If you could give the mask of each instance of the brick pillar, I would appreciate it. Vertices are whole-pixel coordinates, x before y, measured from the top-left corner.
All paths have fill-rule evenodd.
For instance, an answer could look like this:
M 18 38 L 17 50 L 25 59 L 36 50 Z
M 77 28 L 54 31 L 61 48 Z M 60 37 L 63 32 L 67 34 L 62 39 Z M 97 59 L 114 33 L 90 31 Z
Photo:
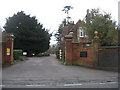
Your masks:
M 72 65 L 72 60 L 73 58 L 72 55 L 73 57 L 72 52 L 73 54 L 72 47 L 72 37 L 73 39 L 72 35 L 66 35 L 65 38 L 65 63 L 63 64 L 68 65 Z
M 95 53 L 95 60 L 94 58 L 95 62 L 95 67 L 98 67 L 99 65 L 99 51 L 100 43 L 98 35 L 97 37 L 98 32 L 96 31 L 94 32 L 95 36 L 93 40 L 93 45 Z
M 4 60 L 3 63 L 4 64 L 8 63 L 12 64 L 13 62 L 13 49 L 14 41 L 14 37 L 11 35 L 6 35 L 5 37 L 5 41 L 3 45 L 4 45 L 3 48 L 4 55 L 3 56 L 4 59 L 2 60 Z

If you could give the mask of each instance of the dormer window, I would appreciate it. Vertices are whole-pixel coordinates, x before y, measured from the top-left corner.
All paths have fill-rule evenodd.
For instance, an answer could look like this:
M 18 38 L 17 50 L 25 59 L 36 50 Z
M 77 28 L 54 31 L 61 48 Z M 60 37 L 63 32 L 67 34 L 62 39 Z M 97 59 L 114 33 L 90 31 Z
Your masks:
M 84 30 L 81 26 L 79 29 L 80 34 L 79 32 L 79 36 L 81 37 L 84 37 L 85 35 Z

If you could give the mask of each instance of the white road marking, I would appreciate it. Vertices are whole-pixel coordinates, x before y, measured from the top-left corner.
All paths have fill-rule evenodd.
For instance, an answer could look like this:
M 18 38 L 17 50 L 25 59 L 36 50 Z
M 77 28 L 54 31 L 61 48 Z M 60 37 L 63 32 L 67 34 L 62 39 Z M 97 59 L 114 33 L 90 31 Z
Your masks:
M 64 86 L 77 86 L 82 85 L 84 84 L 64 84 Z
M 44 85 L 24 85 L 29 87 L 38 86 L 46 86 Z
M 6 85 L 0 85 L 0 87 L 4 86 Z
M 108 82 L 111 83 L 118 83 L 116 82 Z
M 101 84 L 107 84 L 105 83 L 98 83 Z

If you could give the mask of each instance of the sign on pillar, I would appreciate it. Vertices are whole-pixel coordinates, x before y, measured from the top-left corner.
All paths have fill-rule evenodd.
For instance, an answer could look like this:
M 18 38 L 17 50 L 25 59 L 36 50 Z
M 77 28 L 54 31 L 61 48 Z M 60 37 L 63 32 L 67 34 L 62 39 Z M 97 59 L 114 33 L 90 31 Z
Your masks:
M 7 48 L 6 53 L 6 55 L 10 55 L 10 48 Z

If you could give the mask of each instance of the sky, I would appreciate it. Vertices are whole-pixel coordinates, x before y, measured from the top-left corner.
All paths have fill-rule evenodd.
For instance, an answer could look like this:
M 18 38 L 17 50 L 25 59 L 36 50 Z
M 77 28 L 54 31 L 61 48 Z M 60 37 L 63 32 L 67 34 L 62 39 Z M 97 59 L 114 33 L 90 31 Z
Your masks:
M 30 14 L 32 16 L 36 16 L 36 17 L 38 20 L 45 28 L 50 30 L 50 32 L 56 32 L 63 19 L 66 18 L 67 15 L 62 11 L 65 5 L 66 6 L 71 6 L 74 8 L 69 11 L 71 12 L 69 12 L 72 19 L 70 19 L 76 23 L 79 19 L 83 20 L 86 14 L 86 10 L 89 9 L 95 9 L 99 8 L 104 11 L 108 13 L 111 13 L 112 19 L 113 20 L 118 22 L 118 1 L 120 1 L 120 0 L 0 0 L 0 12 L 1 10 L 0 17 L 0 27 L 2 27 L 4 26 L 6 22 L 6 18 L 13 16 L 13 14 L 15 14 L 19 11 L 24 11 L 27 15 Z M 54 37 L 52 37 L 51 40 L 51 44 L 55 44 L 56 42 Z

